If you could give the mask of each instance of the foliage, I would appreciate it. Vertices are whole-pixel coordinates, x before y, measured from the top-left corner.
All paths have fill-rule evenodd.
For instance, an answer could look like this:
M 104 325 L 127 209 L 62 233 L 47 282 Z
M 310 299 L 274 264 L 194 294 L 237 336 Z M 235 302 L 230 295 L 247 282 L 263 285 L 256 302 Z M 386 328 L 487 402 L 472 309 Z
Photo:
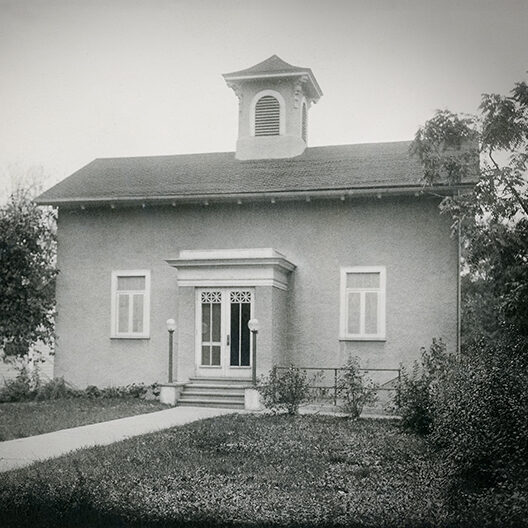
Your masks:
M 343 410 L 349 414 L 354 419 L 359 417 L 365 405 L 372 404 L 376 401 L 376 385 L 370 380 L 366 380 L 364 375 L 359 367 L 359 362 L 357 358 L 350 358 L 344 366 L 344 369 L 340 371 L 340 375 L 338 381 L 338 393 L 343 400 Z
M 524 485 L 528 494 L 528 344 L 522 335 L 514 336 L 511 332 L 491 341 L 485 339 L 472 346 L 477 349 L 451 366 L 450 372 L 436 392 L 431 440 L 440 448 L 451 463 L 452 498 L 460 499 L 460 491 L 469 492 L 479 490 Z
M 465 268 L 469 274 L 465 282 L 464 305 L 471 308 L 463 317 L 464 346 L 475 341 L 483 332 L 491 338 L 505 325 L 515 325 L 523 335 L 528 336 L 528 190 L 527 179 L 528 157 L 528 83 L 518 82 L 508 96 L 484 93 L 480 107 L 480 115 L 475 117 L 459 116 L 446 110 L 440 111 L 417 132 L 411 150 L 421 161 L 424 172 L 424 184 L 428 187 L 445 179 L 450 183 L 477 181 L 471 191 L 445 198 L 441 205 L 442 211 L 453 218 L 453 230 L 460 233 Z M 484 317 L 479 321 L 474 317 L 479 314 L 471 307 L 478 301 L 486 303 L 481 307 Z M 477 144 L 481 156 L 480 173 L 476 172 L 475 148 Z
M 445 487 L 458 524 L 492 526 L 498 518 L 501 525 L 519 526 L 526 523 L 525 513 L 528 501 L 528 302 L 528 87 L 527 82 L 518 82 L 507 96 L 483 94 L 478 118 L 461 117 L 446 111 L 439 112 L 418 131 L 411 150 L 421 159 L 424 170 L 424 182 L 429 188 L 443 178 L 452 183 L 477 181 L 472 191 L 445 198 L 441 206 L 443 212 L 452 215 L 454 232 L 460 232 L 464 276 L 462 282 L 462 356 L 447 369 L 446 374 L 433 388 L 425 382 L 418 392 L 423 396 L 431 442 L 440 450 L 449 467 Z M 481 162 L 479 177 L 475 178 L 467 158 L 468 142 L 478 140 Z M 476 508 L 483 513 L 480 523 L 474 522 L 473 513 Z M 424 380 L 415 375 L 413 383 Z M 456 167 L 450 172 L 444 165 Z
M 80 451 L 65 457 L 6 474 L 0 482 L 0 525 L 8 527 L 15 524 L 31 526 L 35 519 L 39 526 L 95 526 L 268 527 L 277 526 L 306 527 L 337 526 L 346 527 L 445 528 L 455 525 L 446 519 L 436 461 L 430 457 L 422 439 L 401 433 L 393 422 L 378 420 L 353 421 L 329 416 L 247 415 L 232 414 L 194 423 L 109 445 Z
M 440 386 L 449 376 L 451 367 L 455 364 L 455 358 L 447 353 L 446 344 L 440 339 L 433 339 L 429 349 L 421 348 L 421 361 L 415 361 L 411 369 L 402 366 L 400 379 L 397 386 L 396 403 L 398 413 L 402 419 L 402 425 L 404 429 L 418 434 L 425 435 L 431 432 L 433 425 L 435 409 L 436 394 Z
M 55 289 L 55 280 L 57 273 L 55 266 L 56 245 L 55 230 L 55 213 L 50 209 L 38 207 L 31 199 L 31 190 L 27 188 L 18 188 L 10 197 L 6 205 L 0 208 L 0 292 L 0 348 L 8 355 L 16 355 L 28 353 L 29 346 L 39 340 L 45 343 L 52 343 L 54 332 Z
M 4 386 L 0 388 L 0 403 L 7 402 L 36 401 L 66 398 L 81 398 L 85 397 L 93 399 L 104 398 L 138 398 L 153 399 L 159 395 L 159 384 L 146 385 L 142 383 L 134 383 L 126 386 L 99 388 L 93 385 L 88 386 L 84 390 L 75 388 L 66 383 L 63 378 L 57 378 L 43 382 L 39 374 L 38 366 L 31 366 L 30 362 L 26 356 L 14 358 L 9 358 L 17 370 L 16 378 L 5 380 Z
M 280 369 L 275 366 L 271 369 L 267 377 L 262 378 L 259 384 L 258 389 L 262 396 L 264 405 L 269 409 L 275 412 L 286 410 L 289 415 L 297 414 L 300 404 L 309 401 L 311 397 L 310 386 L 310 382 L 305 371 L 292 365 L 286 369 Z

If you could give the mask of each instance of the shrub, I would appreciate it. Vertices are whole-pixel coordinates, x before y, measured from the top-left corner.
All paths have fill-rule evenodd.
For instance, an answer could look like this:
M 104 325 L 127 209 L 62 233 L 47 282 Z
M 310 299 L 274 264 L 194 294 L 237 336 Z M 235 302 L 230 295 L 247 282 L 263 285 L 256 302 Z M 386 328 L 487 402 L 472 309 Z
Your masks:
M 14 364 L 17 371 L 16 378 L 5 380 L 5 386 L 0 389 L 0 403 L 9 402 L 52 400 L 63 398 L 85 397 L 92 398 L 135 398 L 156 399 L 159 395 L 160 389 L 157 383 L 147 386 L 142 383 L 135 383 L 124 386 L 102 388 L 92 385 L 83 390 L 74 388 L 68 385 L 63 378 L 56 378 L 43 383 L 40 377 L 37 366 L 30 371 L 28 357 L 9 359 Z
M 310 388 L 310 382 L 308 381 L 306 372 L 292 365 L 287 369 L 278 369 L 275 365 L 271 370 L 268 376 L 263 378 L 260 383 L 258 389 L 262 396 L 264 405 L 269 409 L 276 412 L 286 410 L 288 414 L 292 415 L 297 414 L 300 404 L 311 399 Z
M 24 401 L 32 399 L 36 391 L 40 385 L 40 379 L 38 369 L 35 365 L 32 370 L 30 367 L 30 360 L 26 355 L 5 360 L 11 362 L 17 372 L 16 378 L 6 379 L 4 386 L 0 390 L 0 402 L 9 402 Z
M 406 368 L 402 367 L 395 400 L 397 410 L 402 419 L 402 425 L 406 430 L 423 435 L 430 433 L 433 425 L 434 405 L 435 393 L 445 378 L 449 376 L 450 369 L 455 362 L 455 357 L 447 353 L 445 343 L 440 339 L 433 339 L 430 349 L 421 348 L 421 361 L 415 361 L 410 371 Z
M 366 404 L 373 403 L 376 401 L 376 387 L 372 381 L 366 381 L 364 375 L 359 368 L 359 363 L 357 358 L 350 358 L 341 372 L 338 381 L 338 387 L 339 395 L 343 398 L 344 402 L 342 406 L 344 411 L 350 414 L 351 418 L 358 418 Z
M 461 498 L 460 491 L 470 493 L 494 488 L 499 492 L 503 488 L 522 488 L 528 494 L 528 344 L 523 336 L 517 336 L 510 332 L 494 339 L 477 342 L 451 371 L 451 375 L 445 379 L 436 394 L 431 441 L 441 449 L 450 463 L 451 473 L 451 496 L 457 503 Z
M 70 398 L 82 396 L 82 391 L 77 390 L 67 385 L 63 377 L 50 380 L 47 383 L 40 385 L 34 396 L 34 400 L 52 400 Z

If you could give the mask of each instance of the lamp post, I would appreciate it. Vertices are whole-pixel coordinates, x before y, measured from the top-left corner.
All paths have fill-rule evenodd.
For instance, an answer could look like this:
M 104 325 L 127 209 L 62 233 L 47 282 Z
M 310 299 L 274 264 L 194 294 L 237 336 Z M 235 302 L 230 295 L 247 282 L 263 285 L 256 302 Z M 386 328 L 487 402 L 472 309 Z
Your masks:
M 259 320 L 254 318 L 249 320 L 248 327 L 252 334 L 253 339 L 252 354 L 252 382 L 255 387 L 256 385 L 256 354 L 257 340 L 257 336 L 259 329 Z
M 173 383 L 173 335 L 176 328 L 176 324 L 175 320 L 171 318 L 166 321 L 166 324 L 169 335 L 169 346 L 168 369 L 168 383 Z

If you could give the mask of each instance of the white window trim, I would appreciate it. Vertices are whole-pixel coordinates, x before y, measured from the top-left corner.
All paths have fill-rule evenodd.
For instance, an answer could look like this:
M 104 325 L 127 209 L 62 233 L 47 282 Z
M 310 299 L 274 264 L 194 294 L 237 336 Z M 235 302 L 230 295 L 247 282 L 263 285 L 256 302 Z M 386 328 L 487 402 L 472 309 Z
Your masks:
M 146 339 L 150 337 L 150 330 L 149 326 L 150 316 L 150 270 L 114 270 L 111 275 L 111 332 L 110 337 L 116 339 Z M 118 314 L 117 305 L 117 283 L 118 277 L 124 277 L 128 276 L 145 276 L 144 302 L 143 309 L 143 332 L 132 332 L 122 333 L 118 332 L 118 322 L 117 318 Z
M 279 129 L 279 135 L 285 135 L 285 102 L 283 96 L 278 92 L 274 90 L 263 90 L 255 95 L 251 101 L 249 118 L 250 120 L 250 132 L 251 136 L 256 137 L 255 134 L 255 113 L 256 105 L 259 99 L 265 96 L 271 96 L 277 99 L 279 103 L 280 110 Z M 258 136 L 259 138 L 264 137 L 277 137 L 275 136 Z
M 386 269 L 384 266 L 356 266 L 352 267 L 342 267 L 340 281 L 340 332 L 339 339 L 353 341 L 384 341 L 386 337 Z M 348 291 L 361 291 L 361 289 L 354 288 L 346 289 L 346 278 L 349 273 L 380 273 L 380 287 L 376 290 L 380 292 L 379 296 L 378 311 L 378 334 L 367 334 L 363 333 L 355 334 L 351 334 L 347 333 L 348 308 L 347 295 Z M 364 320 L 365 314 L 363 304 L 364 295 L 362 298 L 361 321 L 360 328 L 364 328 Z M 365 288 L 364 291 L 372 291 L 372 288 Z
M 303 140 L 307 145 L 308 141 L 308 105 L 307 101 L 305 97 L 303 97 L 302 102 L 300 106 L 300 135 Z M 306 137 L 303 137 L 303 110 L 306 109 Z

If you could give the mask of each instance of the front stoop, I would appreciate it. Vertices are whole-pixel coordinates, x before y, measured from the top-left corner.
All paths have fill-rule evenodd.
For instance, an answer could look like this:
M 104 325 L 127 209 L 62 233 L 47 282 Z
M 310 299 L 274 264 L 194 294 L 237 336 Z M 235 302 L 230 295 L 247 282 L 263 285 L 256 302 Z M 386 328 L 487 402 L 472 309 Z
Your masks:
M 182 406 L 216 407 L 218 408 L 245 409 L 245 389 L 251 386 L 251 381 L 243 378 L 217 378 L 193 377 L 186 384 L 181 394 L 177 405 Z

